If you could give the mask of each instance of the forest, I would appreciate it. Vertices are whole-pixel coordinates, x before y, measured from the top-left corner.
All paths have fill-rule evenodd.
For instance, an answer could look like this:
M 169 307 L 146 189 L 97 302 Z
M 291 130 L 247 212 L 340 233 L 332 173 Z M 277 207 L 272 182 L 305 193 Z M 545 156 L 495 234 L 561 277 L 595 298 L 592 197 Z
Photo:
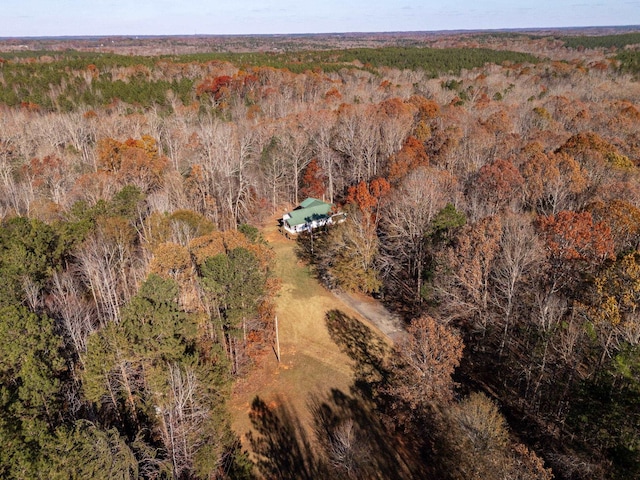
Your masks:
M 631 479 L 640 474 L 640 32 L 600 35 L 492 33 L 440 36 L 421 43 L 420 36 L 358 39 L 364 44 L 320 48 L 295 38 L 283 49 L 136 53 L 70 48 L 35 50 L 0 41 L 0 477 L 8 479 L 320 479 Z M 329 290 L 355 291 L 378 299 L 402 319 L 406 334 L 393 345 L 378 341 L 356 321 L 339 311 L 328 313 L 325 326 L 353 361 L 354 395 L 308 402 L 316 422 L 312 435 L 301 439 L 291 412 L 256 398 L 249 414 L 254 428 L 245 442 L 231 426 L 228 403 L 235 385 L 274 353 L 276 306 L 280 285 L 274 252 L 261 229 L 308 197 L 324 199 L 346 213 L 348 221 L 296 239 L 298 257 Z

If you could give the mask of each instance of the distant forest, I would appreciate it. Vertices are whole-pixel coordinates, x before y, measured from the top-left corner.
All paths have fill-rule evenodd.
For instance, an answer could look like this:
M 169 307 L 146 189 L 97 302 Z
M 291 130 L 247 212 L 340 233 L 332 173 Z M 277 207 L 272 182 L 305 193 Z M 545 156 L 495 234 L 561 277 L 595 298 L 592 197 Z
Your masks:
M 593 35 L 555 31 L 433 34 L 231 38 L 229 49 L 209 38 L 77 39 L 2 40 L 0 49 L 0 477 L 8 479 L 260 479 L 379 478 L 620 480 L 640 477 L 640 33 Z M 229 402 L 234 388 L 274 352 L 280 271 L 262 229 L 308 197 L 324 199 L 346 214 L 346 222 L 295 239 L 298 258 L 324 286 L 377 298 L 402 319 L 405 333 L 394 345 L 374 340 L 358 322 L 336 310 L 327 315 L 326 326 L 352 361 L 353 396 L 308 405 L 316 423 L 304 439 L 285 405 L 255 401 L 249 413 L 252 434 L 231 429 Z
M 217 63 L 227 62 L 243 69 L 267 67 L 298 73 L 312 71 L 329 73 L 348 68 L 369 70 L 376 74 L 378 68 L 421 69 L 434 78 L 441 74 L 458 75 L 461 70 L 477 68 L 487 63 L 510 63 L 536 62 L 537 58 L 529 54 L 485 49 L 437 49 L 388 47 L 380 49 L 363 49 L 277 54 L 258 53 L 226 54 L 202 54 L 160 57 L 147 57 L 106 54 L 89 54 L 62 52 L 42 52 L 3 54 L 0 58 L 4 88 L 0 92 L 0 102 L 10 107 L 29 102 L 47 111 L 71 111 L 87 108 L 103 107 L 117 100 L 130 105 L 145 108 L 170 106 L 166 96 L 177 97 L 185 106 L 197 100 L 195 71 L 203 75 Z M 32 62 L 34 56 L 47 61 Z

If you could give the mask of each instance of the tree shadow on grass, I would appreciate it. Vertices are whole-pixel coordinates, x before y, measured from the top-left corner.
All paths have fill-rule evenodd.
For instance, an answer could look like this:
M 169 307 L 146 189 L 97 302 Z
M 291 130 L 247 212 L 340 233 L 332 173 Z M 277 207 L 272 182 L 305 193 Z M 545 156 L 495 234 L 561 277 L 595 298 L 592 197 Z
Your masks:
M 334 342 L 354 361 L 354 384 L 351 388 L 351 394 L 347 395 L 337 390 L 332 390 L 331 396 L 319 403 L 316 397 L 313 410 L 317 428 L 318 417 L 329 423 L 353 421 L 361 431 L 366 433 L 364 442 L 371 453 L 369 464 L 374 472 L 379 472 L 380 477 L 370 475 L 370 478 L 425 478 L 425 467 L 420 458 L 420 454 L 404 444 L 399 432 L 403 431 L 397 424 L 387 391 L 388 383 L 392 378 L 389 359 L 394 350 L 383 338 L 362 322 L 338 310 L 332 310 L 327 313 L 326 322 L 329 333 Z
M 309 480 L 329 478 L 326 467 L 320 457 L 315 453 L 310 441 L 296 414 L 278 397 L 272 406 L 268 405 L 257 396 L 251 405 L 250 420 L 256 432 L 248 432 L 248 439 L 257 458 L 256 465 L 264 477 L 270 479 L 293 479 Z
M 326 313 L 326 324 L 331 338 L 339 347 L 344 352 L 355 362 L 354 371 L 355 378 L 353 390 L 369 399 L 373 399 L 378 386 L 384 384 L 390 373 L 385 365 L 385 360 L 391 353 L 391 349 L 385 341 L 360 321 L 338 310 L 332 310 Z
M 373 479 L 404 479 L 424 478 L 424 466 L 420 464 L 417 456 L 412 452 L 396 437 L 388 432 L 365 401 L 333 388 L 329 393 L 310 395 L 308 405 L 313 420 L 313 432 L 307 432 L 301 424 L 296 414 L 279 398 L 269 405 L 257 396 L 253 401 L 250 416 L 254 431 L 248 433 L 248 438 L 255 456 L 254 462 L 263 478 L 291 480 L 334 479 L 340 478 L 358 480 Z
M 403 445 L 401 441 L 386 429 L 369 404 L 355 396 L 348 395 L 337 389 L 332 389 L 328 395 L 310 395 L 309 407 L 313 417 L 315 437 L 322 450 L 331 478 L 368 479 L 403 479 L 424 478 L 424 466 L 419 463 L 418 456 Z
M 390 373 L 385 365 L 392 348 L 362 322 L 334 309 L 326 315 L 327 326 L 332 339 L 354 362 L 355 381 L 349 394 L 335 388 L 328 392 L 310 395 L 308 405 L 312 417 L 313 431 L 304 429 L 295 413 L 278 397 L 271 406 L 256 396 L 250 415 L 254 430 L 247 435 L 257 459 L 256 464 L 262 475 L 270 479 L 395 479 L 432 478 L 417 452 L 404 442 L 398 428 L 386 425 L 381 414 L 385 409 L 384 385 Z

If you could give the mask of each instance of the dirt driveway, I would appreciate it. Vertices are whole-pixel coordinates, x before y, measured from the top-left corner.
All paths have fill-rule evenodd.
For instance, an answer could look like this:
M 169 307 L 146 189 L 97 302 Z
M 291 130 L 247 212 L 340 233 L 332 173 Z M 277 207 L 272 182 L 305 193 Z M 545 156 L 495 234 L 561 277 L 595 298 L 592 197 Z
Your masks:
M 394 343 L 400 340 L 405 332 L 400 318 L 386 309 L 380 302 L 376 300 L 361 294 L 346 292 L 339 290 L 334 290 L 332 293 L 344 303 L 348 305 L 374 326 Z

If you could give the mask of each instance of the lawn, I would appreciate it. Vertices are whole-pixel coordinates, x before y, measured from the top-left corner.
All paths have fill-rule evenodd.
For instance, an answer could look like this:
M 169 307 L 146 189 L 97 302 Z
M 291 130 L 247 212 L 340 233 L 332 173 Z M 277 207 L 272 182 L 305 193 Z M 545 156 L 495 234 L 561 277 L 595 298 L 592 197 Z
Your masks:
M 275 272 L 282 284 L 277 303 L 277 309 L 282 361 L 278 363 L 274 354 L 262 359 L 261 364 L 245 378 L 238 381 L 231 400 L 232 426 L 241 437 L 246 448 L 250 448 L 246 441 L 246 433 L 252 428 L 248 415 L 252 401 L 257 395 L 269 405 L 274 406 L 281 402 L 298 416 L 302 426 L 308 429 L 311 423 L 311 416 L 307 409 L 310 396 L 323 395 L 335 388 L 347 393 L 353 382 L 353 362 L 330 338 L 325 319 L 326 312 L 335 309 L 339 309 L 350 315 L 357 315 L 316 281 L 308 267 L 299 262 L 294 252 L 295 241 L 284 238 L 274 225 L 264 229 L 263 233 L 276 253 Z

